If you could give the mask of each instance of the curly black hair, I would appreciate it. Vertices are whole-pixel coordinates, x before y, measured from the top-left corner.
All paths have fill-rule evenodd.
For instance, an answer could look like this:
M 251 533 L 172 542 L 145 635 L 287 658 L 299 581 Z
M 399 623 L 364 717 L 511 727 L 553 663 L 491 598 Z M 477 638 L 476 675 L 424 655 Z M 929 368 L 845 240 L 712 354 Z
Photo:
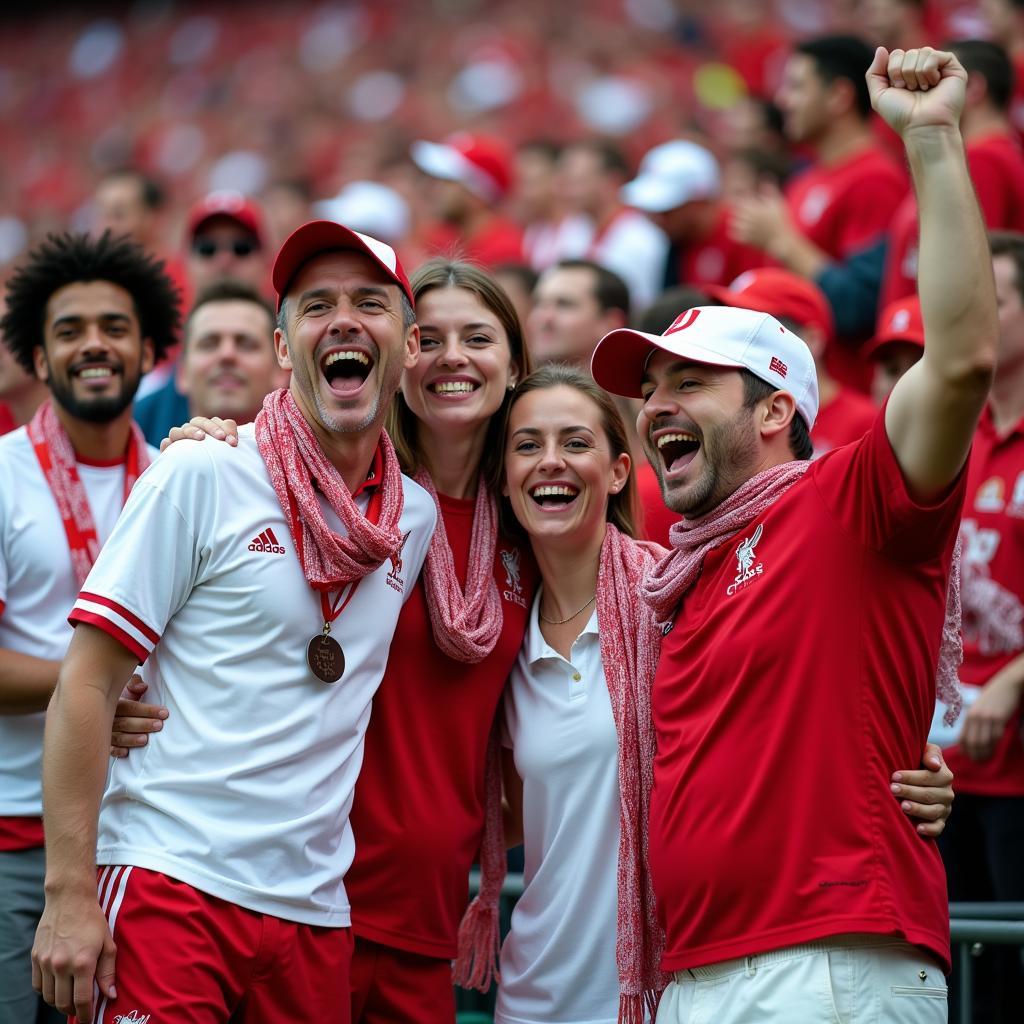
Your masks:
M 6 310 L 0 321 L 0 333 L 8 348 L 27 372 L 34 375 L 34 350 L 44 343 L 43 329 L 48 301 L 53 294 L 66 285 L 78 282 L 106 281 L 124 288 L 132 297 L 142 336 L 152 342 L 157 363 L 177 340 L 181 317 L 179 293 L 165 272 L 163 264 L 126 236 L 112 236 L 108 230 L 99 239 L 83 234 L 52 234 L 33 251 L 8 281 L 6 289 Z

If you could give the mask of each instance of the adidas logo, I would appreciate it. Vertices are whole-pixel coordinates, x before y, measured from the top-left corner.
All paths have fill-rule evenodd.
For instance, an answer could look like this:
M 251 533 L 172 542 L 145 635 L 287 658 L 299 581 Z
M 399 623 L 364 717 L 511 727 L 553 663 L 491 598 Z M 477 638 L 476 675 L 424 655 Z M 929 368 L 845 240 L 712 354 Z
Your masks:
M 248 545 L 248 550 L 257 552 L 261 552 L 277 554 L 285 554 L 285 548 L 280 545 L 272 529 L 268 527 Z

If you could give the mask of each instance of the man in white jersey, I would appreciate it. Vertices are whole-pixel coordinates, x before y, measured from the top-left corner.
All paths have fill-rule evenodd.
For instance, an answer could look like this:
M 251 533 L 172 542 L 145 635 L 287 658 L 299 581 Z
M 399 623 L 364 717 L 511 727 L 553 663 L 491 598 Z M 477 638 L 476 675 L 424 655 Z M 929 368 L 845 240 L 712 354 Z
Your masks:
M 141 376 L 172 342 L 178 318 L 176 296 L 161 266 L 128 240 L 65 235 L 52 238 L 32 254 L 9 281 L 2 333 L 12 356 L 24 371 L 45 384 L 49 397 L 25 425 L 0 439 L 0 1024 L 24 1024 L 50 1013 L 31 986 L 30 951 L 34 929 L 43 908 L 43 855 L 41 767 L 44 713 L 72 632 L 66 618 L 97 550 L 110 533 L 135 478 L 156 453 L 147 449 L 132 421 L 132 402 Z
M 290 389 L 270 394 L 255 424 L 241 429 L 238 447 L 192 442 L 173 446 L 140 483 L 72 612 L 76 630 L 52 701 L 44 757 L 47 841 L 47 901 L 33 951 L 34 981 L 48 1002 L 84 1021 L 348 1022 L 349 908 L 342 880 L 354 847 L 348 816 L 373 694 L 382 676 L 397 616 L 426 554 L 435 519 L 433 501 L 402 475 L 381 423 L 404 368 L 416 363 L 419 340 L 408 281 L 391 247 L 331 222 L 311 222 L 285 241 L 273 269 L 279 316 L 275 339 L 280 365 L 292 371 Z M 160 742 L 115 765 L 103 795 L 111 721 L 117 698 L 137 662 L 144 662 L 151 695 L 171 710 Z

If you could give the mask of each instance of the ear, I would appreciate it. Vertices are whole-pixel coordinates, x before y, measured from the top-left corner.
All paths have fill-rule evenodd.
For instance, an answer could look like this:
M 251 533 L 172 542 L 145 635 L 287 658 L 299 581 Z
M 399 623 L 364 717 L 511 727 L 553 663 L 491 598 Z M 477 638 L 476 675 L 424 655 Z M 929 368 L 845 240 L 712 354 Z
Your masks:
M 151 339 L 143 337 L 140 364 L 141 373 L 145 374 L 151 371 L 155 363 L 155 350 Z
M 185 364 L 187 356 L 187 352 L 184 348 L 175 366 L 174 377 L 175 386 L 177 390 L 181 395 L 185 396 L 189 395 L 188 379 L 185 370 Z
M 405 340 L 405 350 L 403 362 L 404 369 L 410 369 L 414 367 L 418 360 L 420 352 L 420 332 L 418 324 L 414 323 L 408 329 Z
M 510 390 L 514 389 L 522 377 L 522 368 L 514 357 L 510 362 L 508 373 L 507 388 Z
M 826 344 L 825 337 L 819 328 L 811 325 L 805 325 L 800 335 L 810 351 L 815 362 L 818 363 L 824 355 Z
M 826 85 L 826 104 L 828 112 L 831 117 L 842 116 L 855 108 L 857 100 L 855 87 L 849 79 L 838 78 Z
M 983 103 L 988 93 L 988 85 L 986 79 L 980 72 L 975 71 L 968 74 L 966 89 L 966 106 L 975 107 Z
M 755 422 L 761 436 L 767 443 L 773 441 L 780 435 L 788 435 L 789 428 L 796 411 L 796 403 L 792 395 L 784 391 L 777 391 L 757 405 Z
M 610 308 L 603 313 L 601 317 L 603 335 L 615 330 L 628 326 L 628 319 L 626 313 L 621 309 Z
M 612 495 L 620 492 L 626 484 L 631 468 L 631 457 L 627 454 L 622 452 L 613 462 L 611 468 L 609 491 Z
M 36 377 L 42 382 L 48 383 L 49 377 L 49 366 L 46 357 L 44 345 L 37 345 L 33 350 L 33 360 Z
M 284 334 L 279 328 L 275 328 L 274 337 L 274 345 L 278 363 L 283 370 L 292 370 L 292 363 L 290 357 L 287 339 Z

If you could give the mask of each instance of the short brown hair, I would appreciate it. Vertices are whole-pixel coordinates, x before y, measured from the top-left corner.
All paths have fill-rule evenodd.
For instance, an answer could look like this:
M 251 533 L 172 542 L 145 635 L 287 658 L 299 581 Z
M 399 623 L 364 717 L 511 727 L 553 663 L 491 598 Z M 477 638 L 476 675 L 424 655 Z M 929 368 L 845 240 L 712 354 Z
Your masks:
M 989 239 L 991 251 L 993 258 L 1003 256 L 1010 258 L 1014 265 L 1015 271 L 1015 284 L 1022 301 L 1024 301 L 1024 234 L 1010 231 L 994 231 L 989 233 Z
M 412 276 L 410 281 L 416 302 L 430 290 L 445 288 L 460 288 L 472 292 L 488 310 L 494 314 L 506 333 L 513 361 L 518 365 L 521 376 L 530 374 L 531 365 L 523 338 L 522 327 L 510 297 L 490 273 L 468 262 L 433 259 L 420 266 Z M 387 414 L 387 431 L 394 444 L 403 472 L 412 476 L 425 465 L 418 439 L 419 422 L 399 391 L 394 397 Z M 501 452 L 499 437 L 511 398 L 509 392 L 488 426 L 480 469 L 483 479 L 488 482 L 500 476 Z
M 506 410 L 499 439 L 498 450 L 501 456 L 491 486 L 494 493 L 501 493 L 504 477 L 504 452 L 511 409 L 520 399 L 531 392 L 559 387 L 572 388 L 591 400 L 600 412 L 603 429 L 609 442 L 613 458 L 617 458 L 622 454 L 631 455 L 626 427 L 611 395 L 597 384 L 589 374 L 567 364 L 553 363 L 541 367 L 522 380 L 506 403 Z M 606 519 L 627 536 L 636 537 L 637 507 L 637 493 L 634 466 L 631 470 L 621 491 L 609 495 Z M 525 538 L 525 532 L 512 513 L 510 503 L 506 499 L 501 502 L 500 510 L 502 534 L 511 538 Z

